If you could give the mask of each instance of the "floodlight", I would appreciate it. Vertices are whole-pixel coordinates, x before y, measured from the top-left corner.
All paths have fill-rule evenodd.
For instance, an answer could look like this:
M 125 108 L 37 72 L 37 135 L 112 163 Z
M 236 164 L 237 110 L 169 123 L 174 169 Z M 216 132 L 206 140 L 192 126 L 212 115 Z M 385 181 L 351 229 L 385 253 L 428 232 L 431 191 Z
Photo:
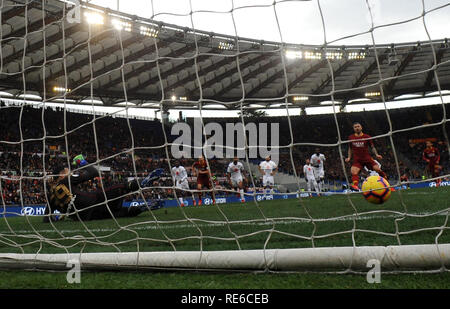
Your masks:
M 130 22 L 125 21 L 118 19 L 113 19 L 112 22 L 113 25 L 116 29 L 121 31 L 122 30 L 129 32 L 131 32 L 132 27 Z
M 337 60 L 342 59 L 343 57 L 343 53 L 341 52 L 335 51 L 331 51 L 333 52 L 327 52 L 325 56 L 326 56 L 326 59 Z
M 159 30 L 154 28 L 145 26 L 141 26 L 140 29 L 140 34 L 146 36 L 148 36 L 156 38 L 158 36 L 159 32 Z
M 350 60 L 355 60 L 353 59 L 359 60 L 364 59 L 366 56 L 366 52 L 362 51 L 361 52 L 353 51 L 348 53 L 347 58 Z
M 90 24 L 99 25 L 103 25 L 104 23 L 104 18 L 102 14 L 93 12 L 85 12 L 84 14 L 86 18 L 86 21 Z
M 381 96 L 381 93 L 376 91 L 372 91 L 374 92 L 367 92 L 365 93 L 365 97 L 376 97 Z
M 320 52 L 315 52 L 308 51 L 304 52 L 304 58 L 307 59 L 314 60 L 318 60 L 322 59 L 322 53 Z
M 53 89 L 54 92 L 69 92 L 72 90 L 67 88 L 56 86 L 54 86 Z
M 294 102 L 305 101 L 309 100 L 308 99 L 308 97 L 306 96 L 294 96 L 293 99 Z
M 219 49 L 230 50 L 234 48 L 234 44 L 233 44 L 229 42 L 225 42 L 221 41 L 218 46 Z
M 304 56 L 303 55 L 302 51 L 291 50 L 287 50 L 285 53 L 286 57 L 289 59 L 300 59 Z

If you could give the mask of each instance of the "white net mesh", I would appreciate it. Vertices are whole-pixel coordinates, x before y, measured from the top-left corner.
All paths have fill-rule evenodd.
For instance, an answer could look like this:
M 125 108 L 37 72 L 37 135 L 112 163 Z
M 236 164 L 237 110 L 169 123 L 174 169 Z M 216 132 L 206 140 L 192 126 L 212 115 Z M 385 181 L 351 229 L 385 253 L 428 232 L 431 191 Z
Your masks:
M 170 268 L 229 268 L 228 261 L 235 259 L 231 269 L 360 271 L 371 256 L 389 261 L 383 266 L 394 271 L 415 269 L 445 271 L 448 267 L 449 218 L 448 163 L 449 154 L 447 96 L 449 85 L 450 47 L 446 39 L 431 37 L 426 18 L 449 11 L 449 3 L 421 2 L 418 16 L 379 24 L 379 2 L 362 1 L 370 28 L 337 37 L 325 1 L 278 1 L 247 4 L 231 0 L 227 10 L 212 9 L 187 0 L 185 10 L 158 11 L 159 2 L 149 1 L 150 19 L 76 1 L 5 1 L 1 2 L 2 22 L 0 37 L 1 134 L 0 145 L 1 193 L 0 251 L 8 261 L 45 254 L 40 260 L 48 263 L 60 254 L 82 256 L 86 265 L 95 264 L 83 253 L 133 253 L 137 255 L 102 256 L 106 266 Z M 354 181 L 346 158 L 354 123 L 360 122 L 379 152 L 382 169 L 395 192 L 388 191 L 392 198 L 382 205 L 369 204 L 360 193 L 347 190 Z M 321 27 L 322 40 L 316 45 L 287 44 L 286 6 L 310 10 L 314 4 L 316 20 L 310 22 Z M 276 43 L 242 38 L 240 31 L 243 14 L 256 14 L 272 11 L 270 28 L 277 34 Z M 421 22 L 426 36 L 416 43 L 377 44 L 376 33 L 394 31 L 414 21 Z M 228 16 L 232 31 L 229 35 L 197 30 L 197 16 Z M 305 160 L 316 152 L 325 154 L 325 176 L 313 185 L 306 180 Z M 395 262 L 395 250 L 423 250 L 408 245 L 429 245 L 427 263 Z M 237 155 L 245 171 L 241 187 L 227 177 L 227 167 Z M 390 109 L 410 95 L 419 93 L 433 105 L 398 109 Z M 292 264 L 289 250 L 278 253 L 272 250 L 343 247 L 335 251 L 300 251 L 299 265 Z M 423 146 L 431 141 L 439 152 L 440 160 L 426 163 Z M 270 154 L 278 167 L 274 177 L 257 166 Z M 382 107 L 376 111 L 345 112 L 365 100 Z M 160 22 L 164 18 L 186 18 L 186 28 Z M 314 106 L 332 108 L 327 115 L 305 115 Z M 170 111 L 196 112 L 194 117 L 169 119 Z M 56 179 L 64 167 L 70 169 L 62 190 Z M 159 167 L 164 172 L 147 184 L 141 181 Z M 198 187 L 199 174 L 206 169 L 212 174 Z M 87 165 L 74 165 L 72 160 L 82 153 Z M 162 263 L 172 252 L 181 252 L 174 262 Z M 193 166 L 201 154 L 207 167 Z M 181 164 L 187 171 L 185 179 L 179 176 Z M 169 252 L 156 258 L 148 252 Z M 365 43 L 343 46 L 360 38 Z M 367 247 L 375 249 L 366 254 L 358 251 Z M 229 111 L 235 112 L 233 118 L 222 118 Z M 356 183 L 369 174 L 362 170 Z M 267 117 L 275 107 L 279 116 Z M 53 199 L 66 201 L 58 208 Z M 400 246 L 390 252 L 387 246 Z

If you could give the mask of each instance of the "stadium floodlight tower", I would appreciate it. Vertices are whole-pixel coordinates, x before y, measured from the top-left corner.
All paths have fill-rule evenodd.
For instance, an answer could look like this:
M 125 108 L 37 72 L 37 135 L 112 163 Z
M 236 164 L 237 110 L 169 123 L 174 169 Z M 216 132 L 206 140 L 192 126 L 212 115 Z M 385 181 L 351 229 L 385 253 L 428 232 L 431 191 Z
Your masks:
M 417 43 L 380 44 L 339 46 L 331 44 L 303 45 L 265 41 L 183 27 L 104 8 L 90 3 L 75 1 L 24 1 L 4 0 L 1 9 L 2 22 L 0 84 L 3 90 L 22 95 L 38 93 L 42 100 L 2 97 L 0 141 L 0 173 L 0 268 L 49 269 L 66 269 L 72 260 L 78 261 L 82 269 L 181 269 L 231 271 L 291 271 L 366 272 L 373 261 L 378 261 L 382 271 L 391 272 L 448 271 L 450 265 L 449 194 L 445 187 L 402 191 L 400 180 L 405 165 L 415 166 L 403 151 L 404 145 L 421 142 L 412 138 L 416 132 L 432 132 L 440 143 L 442 158 L 447 160 L 450 152 L 448 136 L 448 114 L 444 90 L 450 90 L 450 48 L 446 40 L 424 40 L 418 48 Z M 53 214 L 47 211 L 52 197 L 73 192 L 73 186 L 55 189 L 52 185 L 57 166 L 67 167 L 71 173 L 82 173 L 83 168 L 71 162 L 80 153 L 87 157 L 88 166 L 95 166 L 101 174 L 90 182 L 98 190 L 119 179 L 140 180 L 155 167 L 166 170 L 160 182 L 123 195 L 125 208 L 148 206 L 149 211 L 137 217 L 82 220 L 81 211 L 71 204 L 63 207 L 66 213 Z M 369 205 L 359 192 L 340 190 L 350 179 L 350 166 L 346 162 L 352 121 L 365 121 L 364 129 L 374 132 L 371 141 L 381 141 L 384 166 L 390 171 L 390 182 L 395 190 L 387 203 L 380 206 Z M 198 169 L 200 173 L 213 173 L 204 195 L 210 205 L 182 208 L 178 198 L 196 194 L 195 175 L 189 175 L 190 190 L 175 188 L 170 173 L 175 156 L 171 149 L 183 146 L 183 156 L 177 157 L 189 171 L 195 160 L 187 155 L 199 149 L 203 155 L 215 132 L 232 128 L 233 136 L 243 132 L 241 145 L 214 145 L 234 153 L 229 158 L 206 157 L 206 165 Z M 258 193 L 259 179 L 258 164 L 265 156 L 251 157 L 252 149 L 268 149 L 267 144 L 252 144 L 257 134 L 244 134 L 262 126 L 266 122 L 278 122 L 280 144 L 271 146 L 280 153 L 274 182 L 290 188 L 290 192 L 276 191 L 267 198 Z M 299 167 L 311 156 L 314 146 L 326 153 L 325 170 L 333 168 L 336 178 L 329 186 L 339 187 L 325 197 L 308 197 Z M 436 114 L 418 113 L 428 119 L 413 124 L 414 119 L 393 119 L 386 100 L 409 94 L 438 98 Z M 247 174 L 246 203 L 234 203 L 223 170 L 239 150 Z M 356 114 L 362 117 L 354 120 L 352 114 L 338 111 L 344 106 L 349 109 L 361 102 L 383 104 L 382 114 Z M 448 178 L 448 162 L 437 178 L 423 180 L 410 177 L 407 181 L 410 186 L 426 186 Z M 103 189 L 102 202 L 95 206 L 110 215 L 117 199 Z M 196 112 L 196 118 L 173 124 L 168 118 L 171 111 Z M 331 107 L 332 116 L 314 116 L 306 109 Z M 90 110 L 82 109 L 83 101 L 122 105 L 97 112 L 102 103 L 88 104 Z M 157 209 L 146 200 L 159 197 L 166 208 Z M 171 135 L 190 131 L 182 145 Z M 232 111 L 240 115 L 225 123 L 223 111 Z M 283 112 L 278 118 L 263 117 L 264 112 L 275 110 Z M 161 113 L 162 120 L 144 118 L 148 111 Z M 431 205 L 426 199 L 432 192 L 436 202 Z M 49 108 L 57 103 L 62 112 Z M 43 224 L 42 217 L 55 219 Z M 220 14 L 237 14 L 235 9 Z M 133 108 L 140 108 L 138 114 L 132 114 Z M 81 16 L 78 21 L 67 16 Z M 410 22 L 406 20 L 385 27 Z M 200 144 L 188 144 L 196 139 Z M 377 29 L 372 27 L 369 36 Z

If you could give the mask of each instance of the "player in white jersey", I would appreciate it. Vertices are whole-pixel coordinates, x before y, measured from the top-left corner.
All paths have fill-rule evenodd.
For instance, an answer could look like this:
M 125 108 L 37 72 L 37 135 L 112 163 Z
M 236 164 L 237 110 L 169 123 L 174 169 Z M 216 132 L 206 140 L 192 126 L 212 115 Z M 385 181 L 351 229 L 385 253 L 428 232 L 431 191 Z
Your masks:
M 314 189 L 319 196 L 320 194 L 318 186 L 316 179 L 317 179 L 316 176 L 314 167 L 310 164 L 310 159 L 306 159 L 306 163 L 303 168 L 303 171 L 304 175 L 307 185 L 307 190 L 311 196 L 312 187 L 314 187 Z
M 314 153 L 311 157 L 310 162 L 314 169 L 315 174 L 316 176 L 316 180 L 318 184 L 319 190 L 321 192 L 323 191 L 324 183 L 324 175 L 325 177 L 324 168 L 324 163 L 326 160 L 324 154 L 320 153 L 320 149 L 316 148 Z
M 272 194 L 273 193 L 274 179 L 274 174 L 276 173 L 277 169 L 277 165 L 273 160 L 272 162 L 271 157 L 270 155 L 265 158 L 265 161 L 262 161 L 259 166 L 259 170 L 263 177 L 264 197 L 265 197 L 267 192 L 271 193 Z
M 188 182 L 188 177 L 186 169 L 181 165 L 180 165 L 179 161 L 175 161 L 171 172 L 175 185 L 177 189 L 180 189 L 180 196 L 178 196 L 181 208 L 185 206 L 183 198 L 186 194 L 186 190 L 190 190 Z
M 243 174 L 245 169 L 244 168 L 243 163 L 239 162 L 237 157 L 234 157 L 233 162 L 232 162 L 228 165 L 227 172 L 227 177 L 230 184 L 233 189 L 237 189 L 239 190 L 241 202 L 245 202 L 244 193 L 244 188 L 243 181 L 245 176 Z

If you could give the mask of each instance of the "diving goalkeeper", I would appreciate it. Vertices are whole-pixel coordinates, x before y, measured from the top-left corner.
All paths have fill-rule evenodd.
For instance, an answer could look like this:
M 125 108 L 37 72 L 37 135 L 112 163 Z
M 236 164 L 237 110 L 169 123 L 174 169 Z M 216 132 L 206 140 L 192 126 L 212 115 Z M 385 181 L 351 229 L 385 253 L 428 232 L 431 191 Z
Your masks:
M 112 216 L 117 217 L 134 217 L 145 211 L 150 209 L 151 205 L 123 207 L 122 203 L 124 195 L 139 190 L 139 184 L 137 180 L 134 180 L 109 187 L 104 189 L 100 188 L 93 192 L 89 192 L 83 191 L 77 188 L 78 185 L 100 176 L 98 170 L 93 166 L 89 166 L 83 155 L 79 155 L 74 158 L 72 165 L 79 168 L 76 172 L 69 174 L 69 169 L 62 166 L 56 166 L 53 170 L 54 177 L 49 181 L 49 189 L 47 193 L 48 202 L 45 209 L 44 222 L 56 221 L 53 215 L 56 210 L 63 217 L 67 216 L 72 219 L 85 221 L 112 218 Z M 163 172 L 163 169 L 156 169 L 149 174 L 141 183 L 140 187 L 147 187 L 160 178 Z

